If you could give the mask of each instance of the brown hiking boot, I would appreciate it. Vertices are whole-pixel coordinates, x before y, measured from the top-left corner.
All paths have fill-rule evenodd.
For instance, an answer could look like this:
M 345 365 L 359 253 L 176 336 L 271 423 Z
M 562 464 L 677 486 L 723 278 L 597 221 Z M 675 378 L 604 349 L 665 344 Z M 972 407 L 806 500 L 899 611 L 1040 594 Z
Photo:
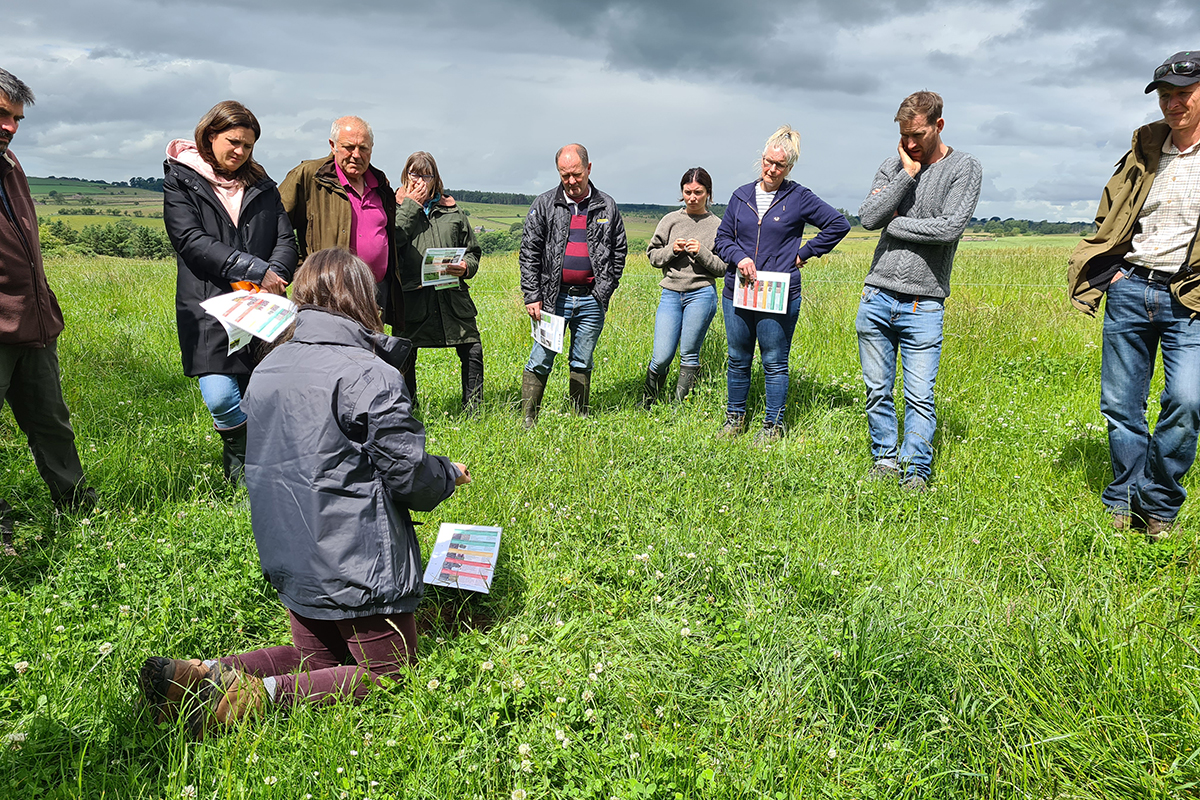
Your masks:
M 1146 521 L 1145 532 L 1148 540 L 1152 542 L 1159 542 L 1169 538 L 1174 528 L 1175 520 L 1162 520 L 1152 517 L 1148 517 Z
M 139 671 L 139 685 L 145 698 L 156 709 L 155 722 L 166 722 L 178 716 L 181 704 L 188 696 L 194 696 L 199 686 L 209 675 L 209 671 L 200 659 L 180 660 L 156 656 L 147 659 Z

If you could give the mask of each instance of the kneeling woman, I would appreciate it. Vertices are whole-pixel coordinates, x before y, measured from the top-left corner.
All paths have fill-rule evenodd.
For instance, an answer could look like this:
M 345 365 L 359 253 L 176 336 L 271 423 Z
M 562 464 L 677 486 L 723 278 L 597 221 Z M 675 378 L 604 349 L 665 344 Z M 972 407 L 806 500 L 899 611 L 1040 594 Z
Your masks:
M 465 466 L 426 452 L 423 426 L 411 416 L 411 403 L 398 367 L 407 356 L 407 341 L 385 336 L 374 296 L 375 279 L 365 262 L 343 250 L 331 248 L 310 256 L 298 273 L 293 297 L 301 307 L 290 339 L 272 351 L 256 369 L 243 402 L 250 423 L 246 475 L 254 532 L 263 571 L 288 611 L 293 644 L 208 661 L 151 657 L 140 672 L 141 688 L 164 720 L 177 713 L 181 702 L 190 701 L 189 721 L 198 736 L 214 722 L 224 724 L 260 710 L 268 703 L 283 705 L 364 697 L 378 676 L 396 673 L 417 656 L 414 611 L 423 592 L 420 550 L 409 512 L 431 510 L 471 479 Z

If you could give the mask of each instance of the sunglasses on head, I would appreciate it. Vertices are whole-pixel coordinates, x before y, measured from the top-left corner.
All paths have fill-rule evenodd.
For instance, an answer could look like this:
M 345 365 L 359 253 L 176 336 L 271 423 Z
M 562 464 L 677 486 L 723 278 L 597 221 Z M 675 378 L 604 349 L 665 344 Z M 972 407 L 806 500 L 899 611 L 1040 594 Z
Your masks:
M 1154 79 L 1157 80 L 1162 78 L 1169 73 L 1187 77 L 1191 77 L 1200 75 L 1200 63 L 1193 61 L 1179 61 L 1168 64 L 1164 64 L 1155 69 L 1154 74 Z

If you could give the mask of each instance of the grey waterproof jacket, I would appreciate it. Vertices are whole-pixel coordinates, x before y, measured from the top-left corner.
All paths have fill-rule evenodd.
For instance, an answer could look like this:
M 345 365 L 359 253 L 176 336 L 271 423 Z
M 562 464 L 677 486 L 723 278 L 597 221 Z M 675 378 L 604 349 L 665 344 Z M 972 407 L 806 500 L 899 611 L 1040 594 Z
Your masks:
M 571 212 L 561 183 L 557 188 L 539 195 L 531 206 L 525 220 L 519 256 L 522 294 L 527 305 L 540 301 L 548 312 L 553 312 L 560 289 L 565 251 L 570 232 Z M 587 212 L 586 239 L 595 280 L 592 294 L 606 311 L 621 278 L 627 255 L 627 240 L 622 218 L 615 202 L 610 196 L 598 190 L 589 182 L 591 192 Z
M 351 319 L 318 307 L 301 307 L 293 338 L 268 354 L 254 372 L 241 405 L 249 418 L 246 475 L 253 528 L 264 576 L 276 589 L 284 606 L 303 617 L 330 620 L 413 612 L 423 592 L 421 556 L 409 510 L 430 511 L 453 493 L 457 471 L 449 459 L 426 453 L 424 426 L 412 416 L 412 405 L 399 369 L 410 348 L 408 341 L 367 331 Z

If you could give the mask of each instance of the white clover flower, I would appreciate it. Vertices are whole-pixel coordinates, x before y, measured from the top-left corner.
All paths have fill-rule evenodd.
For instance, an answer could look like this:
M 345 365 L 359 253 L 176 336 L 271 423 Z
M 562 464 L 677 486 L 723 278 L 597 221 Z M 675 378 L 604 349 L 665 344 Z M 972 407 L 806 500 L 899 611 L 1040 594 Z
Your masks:
M 655 708 L 655 713 L 658 718 L 663 718 L 665 714 L 665 708 L 660 705 Z
M 101 656 L 107 656 L 112 653 L 114 649 L 114 645 L 110 642 L 103 642 L 99 647 L 99 652 Z
M 561 729 L 556 729 L 555 736 L 556 740 L 562 741 L 566 736 L 565 732 Z
M 122 615 L 128 615 L 132 608 L 128 605 L 119 605 L 119 613 Z
M 264 783 L 269 786 L 274 786 L 277 782 L 277 776 L 265 776 L 264 779 Z
M 511 800 L 527 800 L 527 794 L 525 790 L 519 788 L 513 790 L 511 794 Z
M 518 748 L 518 752 L 521 757 L 526 758 L 530 755 L 532 751 L 532 747 L 527 743 L 521 743 Z
M 515 675 L 511 680 L 511 684 L 513 689 L 518 691 L 524 688 L 526 684 L 523 678 L 519 675 Z
M 626 741 L 630 741 L 634 739 L 635 735 L 631 732 L 624 733 L 623 739 Z
M 588 690 L 584 690 L 581 696 L 584 702 L 591 702 L 594 698 L 594 694 L 589 688 Z
M 562 696 L 558 696 L 557 698 L 556 696 L 556 703 L 560 704 L 564 704 L 568 701 L 567 700 L 566 698 Z
M 532 773 L 532 762 L 527 759 L 523 759 L 520 766 L 521 771 L 527 773 Z
M 603 672 L 604 666 L 603 662 L 597 662 L 594 666 L 592 671 L 598 674 Z
M 632 761 L 636 761 L 640 758 L 640 754 L 635 751 L 630 754 L 630 760 Z
M 518 645 L 524 645 L 528 643 L 529 639 L 528 634 L 520 634 L 516 640 Z
M 494 669 L 494 663 L 489 660 L 483 662 L 480 666 L 481 670 L 486 671 L 490 671 Z
M 589 707 L 584 710 L 584 718 L 590 721 L 595 715 L 595 709 Z
M 13 664 L 15 671 L 19 674 L 24 674 L 29 668 L 31 664 L 27 661 L 20 661 Z
M 691 636 L 691 629 L 687 627 L 683 627 L 680 632 L 681 636 L 685 638 Z
M 598 677 L 595 672 L 592 672 L 588 674 L 588 680 L 594 682 L 598 680 Z
M 440 681 L 435 678 L 428 681 L 427 688 L 431 691 L 436 690 L 440 685 Z
M 246 764 L 250 764 L 255 763 L 260 759 L 257 753 L 252 753 L 246 757 L 245 762 Z
M 183 787 L 181 791 L 181 797 L 186 798 L 195 798 L 197 794 L 196 786 L 190 784 Z
M 830 748 L 827 754 L 827 759 L 833 760 L 838 757 L 838 751 L 834 748 Z
M 338 774 L 343 774 L 344 772 L 344 768 L 340 766 L 336 768 L 337 775 Z
M 349 755 L 352 756 L 356 756 L 358 755 L 358 751 L 353 749 L 349 751 Z
M 65 626 L 61 625 L 57 625 L 54 630 L 58 633 L 61 633 L 65 631 Z

